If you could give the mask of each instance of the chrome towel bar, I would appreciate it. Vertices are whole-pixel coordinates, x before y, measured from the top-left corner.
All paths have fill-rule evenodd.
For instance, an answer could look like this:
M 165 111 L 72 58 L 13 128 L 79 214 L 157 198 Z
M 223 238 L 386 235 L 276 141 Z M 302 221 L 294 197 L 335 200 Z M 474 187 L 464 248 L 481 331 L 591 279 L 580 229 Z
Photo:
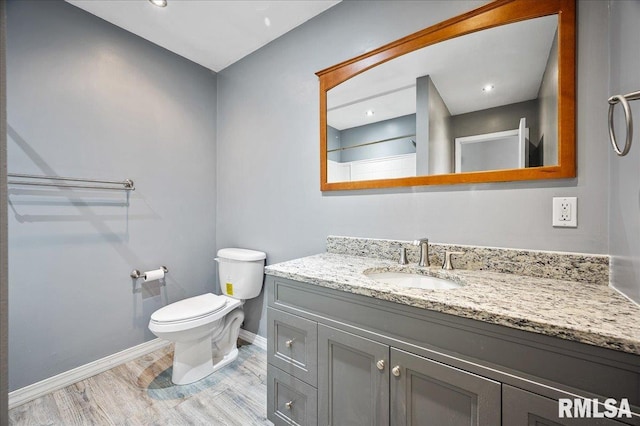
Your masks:
M 347 150 L 367 146 L 372 145 L 399 140 L 405 139 L 409 138 L 415 138 L 416 134 L 410 134 L 408 135 L 404 135 L 376 141 L 362 143 L 355 145 L 338 148 L 332 149 L 327 150 L 327 154 L 328 153 Z M 411 141 L 415 146 L 415 141 L 412 139 Z
M 636 91 L 625 95 L 616 95 L 612 96 L 608 99 L 609 107 L 608 115 L 609 121 L 609 136 L 613 149 L 618 156 L 625 156 L 629 151 L 631 147 L 633 136 L 633 122 L 631 110 L 628 102 L 631 101 L 640 99 L 640 91 Z M 621 150 L 616 140 L 613 119 L 615 105 L 619 103 L 622 105 L 624 111 L 626 128 L 626 136 L 624 148 Z
M 135 190 L 135 186 L 133 181 L 129 179 L 122 181 L 100 180 L 81 178 L 77 178 L 54 176 L 43 176 L 27 174 L 8 173 L 8 177 L 12 178 L 35 179 L 35 181 L 9 180 L 7 184 L 16 185 L 47 186 L 53 187 L 74 188 L 91 189 L 114 190 Z M 61 181 L 82 182 L 107 184 L 109 185 L 92 185 L 72 184 L 56 182 L 41 182 L 36 180 L 48 180 Z

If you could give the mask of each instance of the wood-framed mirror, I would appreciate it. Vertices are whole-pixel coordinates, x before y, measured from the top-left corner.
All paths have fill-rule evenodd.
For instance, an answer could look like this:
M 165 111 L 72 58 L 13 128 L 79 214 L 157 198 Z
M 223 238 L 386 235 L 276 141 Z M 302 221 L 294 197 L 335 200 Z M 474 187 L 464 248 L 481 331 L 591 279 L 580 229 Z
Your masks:
M 497 182 L 575 177 L 575 60 L 576 43 L 575 0 L 497 0 L 475 10 L 447 20 L 379 48 L 316 73 L 320 83 L 320 129 L 321 191 L 430 185 Z

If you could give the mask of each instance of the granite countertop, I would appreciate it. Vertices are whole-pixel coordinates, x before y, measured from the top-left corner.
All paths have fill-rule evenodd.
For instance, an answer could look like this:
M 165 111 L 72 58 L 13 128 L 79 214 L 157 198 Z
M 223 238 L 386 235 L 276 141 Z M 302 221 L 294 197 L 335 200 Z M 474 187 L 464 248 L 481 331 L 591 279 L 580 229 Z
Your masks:
M 324 253 L 267 266 L 266 274 L 402 304 L 477 320 L 634 354 L 640 354 L 640 308 L 607 286 L 554 279 L 533 277 L 486 271 L 457 270 L 445 271 L 438 267 L 420 268 L 415 265 L 402 266 L 393 261 L 340 254 Z M 456 289 L 440 290 L 427 290 L 401 287 L 378 282 L 365 276 L 363 272 L 406 271 L 410 270 L 455 281 L 465 285 Z

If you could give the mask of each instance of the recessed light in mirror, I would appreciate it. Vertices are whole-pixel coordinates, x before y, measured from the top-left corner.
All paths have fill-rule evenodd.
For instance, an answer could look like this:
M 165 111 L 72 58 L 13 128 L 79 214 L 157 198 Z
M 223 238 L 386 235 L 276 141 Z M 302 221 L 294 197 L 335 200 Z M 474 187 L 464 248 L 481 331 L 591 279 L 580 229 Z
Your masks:
M 265 17 L 264 20 L 264 24 L 266 27 L 270 27 L 271 26 L 271 22 L 269 18 L 267 17 Z
M 149 0 L 150 3 L 156 6 L 161 7 L 166 7 L 167 5 L 167 0 Z
M 488 84 L 484 86 L 482 90 L 486 93 L 491 91 L 494 90 L 494 85 L 490 84 Z

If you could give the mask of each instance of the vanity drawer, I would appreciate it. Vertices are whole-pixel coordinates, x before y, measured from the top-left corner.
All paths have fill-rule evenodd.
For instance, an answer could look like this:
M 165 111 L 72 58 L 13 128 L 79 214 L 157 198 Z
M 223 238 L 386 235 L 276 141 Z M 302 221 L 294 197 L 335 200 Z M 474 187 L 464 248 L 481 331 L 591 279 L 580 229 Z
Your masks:
M 294 315 L 270 308 L 268 308 L 268 333 L 267 346 L 269 363 L 313 386 L 317 386 L 317 323 Z
M 269 390 L 267 394 L 268 398 L 267 405 L 267 418 L 276 425 L 299 425 L 310 426 L 317 425 L 317 390 L 313 387 L 295 378 L 271 365 L 267 365 L 267 373 Z

